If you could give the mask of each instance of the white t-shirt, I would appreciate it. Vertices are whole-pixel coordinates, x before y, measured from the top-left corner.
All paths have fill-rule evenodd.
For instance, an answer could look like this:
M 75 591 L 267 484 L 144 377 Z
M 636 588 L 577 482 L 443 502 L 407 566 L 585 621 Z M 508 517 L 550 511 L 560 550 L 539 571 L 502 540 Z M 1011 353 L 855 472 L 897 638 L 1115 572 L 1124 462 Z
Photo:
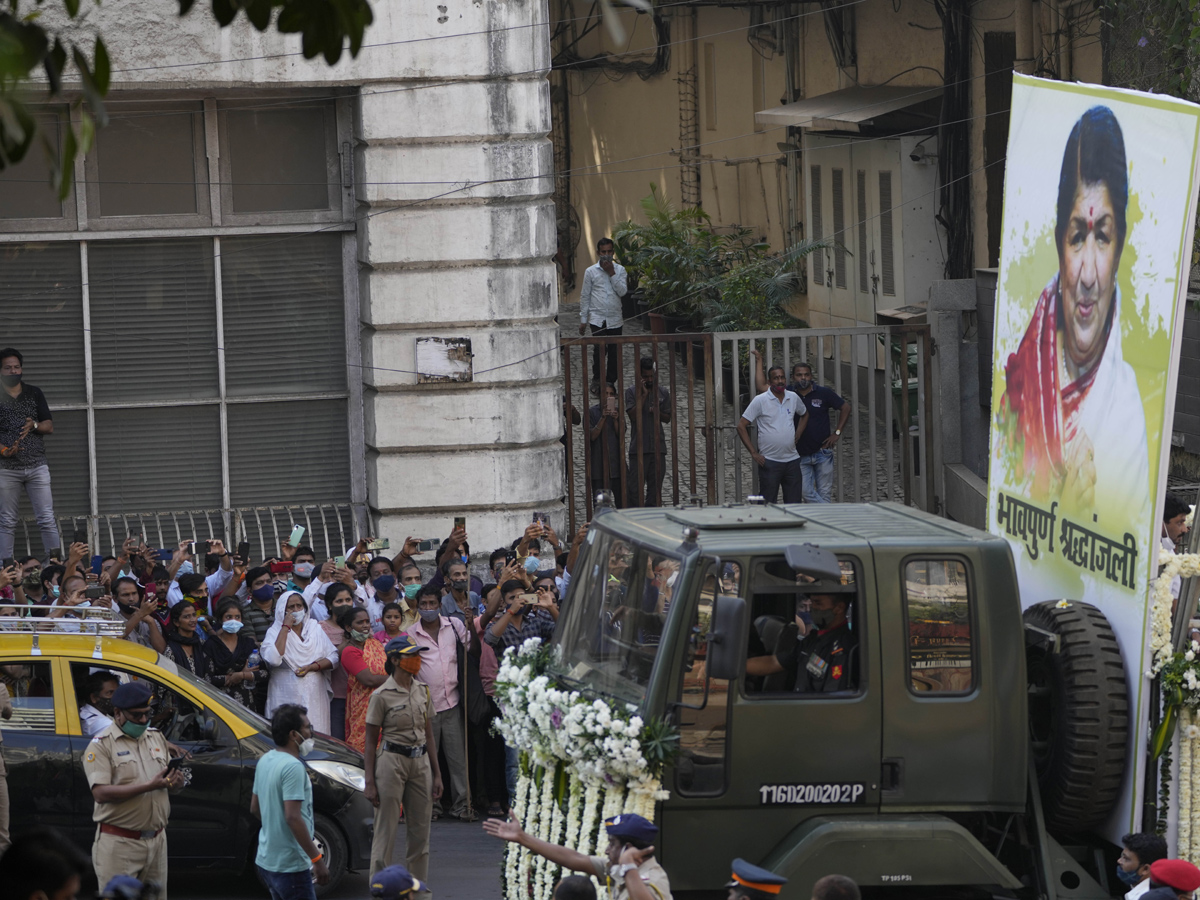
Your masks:
M 806 415 L 807 409 L 796 393 L 785 390 L 782 399 L 777 398 L 771 390 L 755 395 L 741 416 L 758 429 L 758 451 L 769 460 L 777 462 L 789 462 L 800 458 L 795 445 L 795 415 Z

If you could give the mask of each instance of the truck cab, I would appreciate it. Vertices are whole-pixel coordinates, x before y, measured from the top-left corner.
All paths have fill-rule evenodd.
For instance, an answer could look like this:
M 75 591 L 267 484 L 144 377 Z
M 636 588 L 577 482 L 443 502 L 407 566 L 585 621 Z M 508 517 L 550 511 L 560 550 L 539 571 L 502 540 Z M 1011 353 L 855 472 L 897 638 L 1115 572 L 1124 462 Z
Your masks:
M 670 797 L 658 807 L 659 855 L 677 892 L 714 890 L 726 881 L 730 859 L 741 856 L 791 879 L 783 897 L 805 897 L 816 878 L 836 871 L 866 887 L 981 886 L 1000 896 L 1109 896 L 1044 833 L 1031 767 L 1027 718 L 1026 639 L 1011 552 L 1003 539 L 895 503 L 601 510 L 593 520 L 555 636 L 563 682 L 624 701 L 648 716 L 665 716 L 679 728 L 680 750 L 662 778 Z M 806 612 L 820 594 L 845 604 L 849 638 L 824 662 L 806 661 L 794 648 L 820 626 Z M 815 690 L 798 666 L 837 667 L 835 689 Z M 766 657 L 790 662 L 767 675 L 747 674 L 747 660 Z M 794 562 L 805 555 L 826 560 L 824 573 Z

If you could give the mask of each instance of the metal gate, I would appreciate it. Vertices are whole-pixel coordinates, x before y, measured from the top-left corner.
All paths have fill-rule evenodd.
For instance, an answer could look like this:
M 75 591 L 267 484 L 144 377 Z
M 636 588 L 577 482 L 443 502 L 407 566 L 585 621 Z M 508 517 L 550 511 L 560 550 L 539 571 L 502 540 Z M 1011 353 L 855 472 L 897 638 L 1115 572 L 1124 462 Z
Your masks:
M 651 505 L 679 505 L 695 502 L 716 503 L 720 492 L 713 478 L 715 449 L 713 368 L 711 364 L 713 342 L 711 334 L 646 334 L 573 339 L 563 345 L 566 493 L 571 532 L 591 518 L 595 493 L 599 489 L 611 490 L 617 506 L 646 505 L 649 492 Z M 663 403 L 640 404 L 647 436 L 660 430 L 664 438 L 647 452 L 636 452 L 634 421 L 640 421 L 638 393 L 639 361 L 646 357 L 654 362 L 656 386 L 669 394 L 669 418 L 660 415 Z M 609 423 L 600 422 L 599 436 L 593 441 L 591 434 L 606 408 L 606 376 L 616 395 L 616 414 Z M 597 382 L 595 356 L 600 353 L 601 377 Z
M 754 361 L 750 351 L 755 348 L 761 355 L 764 373 L 773 365 L 783 366 L 791 383 L 792 366 L 804 361 L 812 366 L 814 382 L 831 388 L 854 406 L 845 432 L 835 451 L 834 501 L 842 502 L 894 500 L 933 511 L 930 331 L 926 324 L 714 334 L 715 419 L 718 445 L 715 480 L 719 503 L 740 502 L 757 491 L 757 467 L 737 436 L 737 422 L 755 390 Z

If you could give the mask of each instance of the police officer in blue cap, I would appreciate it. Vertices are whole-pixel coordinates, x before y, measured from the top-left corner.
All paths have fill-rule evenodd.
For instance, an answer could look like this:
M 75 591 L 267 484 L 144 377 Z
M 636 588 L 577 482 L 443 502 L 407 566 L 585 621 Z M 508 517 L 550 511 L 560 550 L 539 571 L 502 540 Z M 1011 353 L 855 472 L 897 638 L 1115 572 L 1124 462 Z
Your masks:
M 524 832 L 518 820 L 511 814 L 507 820 L 489 819 L 483 823 L 484 830 L 493 836 L 520 844 L 558 865 L 599 878 L 609 889 L 611 900 L 672 900 L 667 873 L 653 856 L 653 841 L 657 838 L 658 828 L 641 816 L 627 813 L 608 818 L 604 823 L 609 839 L 605 856 L 589 857 L 575 850 L 541 840 Z
M 370 886 L 370 896 L 379 900 L 401 900 L 412 897 L 415 893 L 428 892 L 432 890 L 427 882 L 422 882 L 413 876 L 404 866 L 397 864 L 388 867 L 375 874 L 371 879 Z
M 732 879 L 726 886 L 729 890 L 726 900 L 774 900 L 789 880 L 768 870 L 738 858 L 732 862 Z

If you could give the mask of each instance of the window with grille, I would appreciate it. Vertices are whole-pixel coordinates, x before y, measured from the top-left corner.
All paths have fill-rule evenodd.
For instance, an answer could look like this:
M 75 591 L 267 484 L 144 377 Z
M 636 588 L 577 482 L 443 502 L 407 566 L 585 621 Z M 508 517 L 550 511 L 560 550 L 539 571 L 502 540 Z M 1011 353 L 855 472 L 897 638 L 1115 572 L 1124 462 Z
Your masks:
M 833 228 L 834 250 L 834 265 L 835 283 L 838 288 L 846 288 L 846 233 L 844 198 L 844 171 L 839 168 L 833 168 L 832 173 Z
M 820 165 L 814 165 L 810 167 L 811 181 L 811 217 L 810 228 L 812 241 L 819 242 L 824 239 L 822 209 L 822 190 L 821 169 Z M 812 272 L 815 283 L 819 285 L 825 285 L 825 253 L 823 248 L 817 248 L 813 253 L 814 262 Z

